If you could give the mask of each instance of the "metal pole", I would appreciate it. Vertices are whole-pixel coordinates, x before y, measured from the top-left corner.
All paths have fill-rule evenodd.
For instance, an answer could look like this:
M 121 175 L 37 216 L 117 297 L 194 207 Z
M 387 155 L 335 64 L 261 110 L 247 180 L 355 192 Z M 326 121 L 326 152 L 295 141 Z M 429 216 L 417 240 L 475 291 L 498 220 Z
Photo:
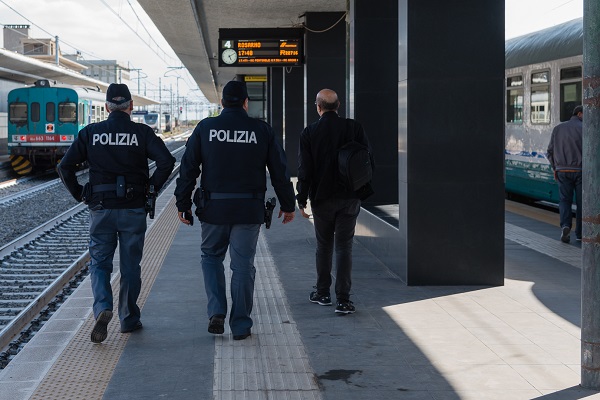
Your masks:
M 581 387 L 600 391 L 600 199 L 600 57 L 600 3 L 596 0 L 584 0 L 583 25 L 583 102 L 584 106 L 583 127 L 583 186 L 582 205 L 583 229 L 582 294 L 581 346 Z
M 55 36 L 55 62 L 58 67 L 60 65 L 59 58 L 59 37 L 57 36 Z

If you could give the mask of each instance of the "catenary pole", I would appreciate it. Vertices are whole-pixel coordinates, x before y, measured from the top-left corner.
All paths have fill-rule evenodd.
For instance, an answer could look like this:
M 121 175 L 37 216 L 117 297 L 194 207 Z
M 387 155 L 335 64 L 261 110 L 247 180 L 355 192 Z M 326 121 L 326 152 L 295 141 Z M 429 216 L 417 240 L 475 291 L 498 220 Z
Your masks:
M 582 207 L 583 227 L 582 294 L 581 345 L 581 386 L 589 389 L 600 390 L 600 45 L 600 2 L 596 0 L 584 0 L 583 21 L 583 103 L 584 107 L 583 122 L 583 184 Z

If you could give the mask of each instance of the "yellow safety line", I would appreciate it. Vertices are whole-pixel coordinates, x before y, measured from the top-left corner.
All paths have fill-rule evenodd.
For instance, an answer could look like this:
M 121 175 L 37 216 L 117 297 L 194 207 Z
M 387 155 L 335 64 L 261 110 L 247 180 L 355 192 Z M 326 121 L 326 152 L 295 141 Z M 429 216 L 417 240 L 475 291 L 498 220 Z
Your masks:
M 102 344 L 93 344 L 90 340 L 90 334 L 95 322 L 92 313 L 64 350 L 48 373 L 32 395 L 31 400 L 62 400 L 67 399 L 76 400 L 80 399 L 85 400 L 102 399 L 111 378 L 114 370 L 130 335 L 120 333 L 120 326 L 116 312 L 109 326 L 107 339 Z M 180 223 L 176 217 L 175 198 L 173 197 L 163 211 L 161 215 L 150 228 L 146 236 L 144 255 L 141 262 L 142 274 L 142 289 L 137 304 L 142 308 L 169 249 Z M 117 272 L 112 280 L 113 284 L 114 310 L 118 309 L 119 274 Z

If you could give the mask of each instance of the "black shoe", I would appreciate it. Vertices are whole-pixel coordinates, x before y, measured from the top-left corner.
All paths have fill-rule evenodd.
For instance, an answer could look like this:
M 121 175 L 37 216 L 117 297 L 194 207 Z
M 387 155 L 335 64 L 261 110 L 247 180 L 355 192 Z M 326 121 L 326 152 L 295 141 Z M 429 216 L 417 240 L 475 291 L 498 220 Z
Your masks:
M 130 333 L 139 330 L 143 328 L 143 324 L 138 320 L 135 325 L 131 328 L 127 329 L 123 328 L 121 329 L 121 333 Z
M 243 340 L 251 336 L 251 334 L 249 331 L 248 333 L 240 335 L 234 335 L 233 338 L 235 340 Z
M 330 306 L 332 305 L 331 298 L 329 295 L 323 295 L 317 294 L 319 293 L 315 291 L 310 293 L 309 300 L 310 302 L 318 304 L 324 306 Z
M 560 240 L 565 243 L 569 243 L 570 241 L 570 234 L 571 228 L 567 226 L 563 226 L 565 227 L 562 227 Z
M 107 327 L 113 315 L 112 311 L 107 309 L 108 310 L 104 310 L 99 314 L 94 327 L 91 333 L 91 341 L 94 343 L 100 343 L 104 341 L 107 337 Z
M 219 314 L 218 314 L 211 316 L 208 327 L 208 332 L 214 334 L 223 334 L 224 332 L 224 325 L 225 315 Z
M 355 307 L 353 306 L 353 302 L 349 301 L 338 301 L 335 309 L 335 313 L 348 314 L 355 313 Z

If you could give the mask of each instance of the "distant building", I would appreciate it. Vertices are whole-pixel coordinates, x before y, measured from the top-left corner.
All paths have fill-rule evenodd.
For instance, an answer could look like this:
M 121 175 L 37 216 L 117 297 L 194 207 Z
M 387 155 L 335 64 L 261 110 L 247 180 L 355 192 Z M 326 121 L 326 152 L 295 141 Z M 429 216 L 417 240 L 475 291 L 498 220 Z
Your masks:
M 125 83 L 132 87 L 129 69 L 116 60 L 84 60 L 80 53 L 63 56 L 60 50 L 60 37 L 58 47 L 58 58 L 57 54 L 56 38 L 43 38 L 39 39 L 30 37 L 30 25 L 4 25 L 3 38 L 4 36 L 4 48 L 42 61 L 54 64 L 58 61 L 58 65 L 79 72 L 84 75 L 108 83 Z
M 30 25 L 4 25 L 3 35 L 4 41 L 4 48 L 30 57 L 45 62 L 58 65 L 76 71 L 84 71 L 87 67 L 63 56 L 60 51 L 60 43 L 57 48 L 56 39 L 46 38 L 39 39 L 30 37 Z

